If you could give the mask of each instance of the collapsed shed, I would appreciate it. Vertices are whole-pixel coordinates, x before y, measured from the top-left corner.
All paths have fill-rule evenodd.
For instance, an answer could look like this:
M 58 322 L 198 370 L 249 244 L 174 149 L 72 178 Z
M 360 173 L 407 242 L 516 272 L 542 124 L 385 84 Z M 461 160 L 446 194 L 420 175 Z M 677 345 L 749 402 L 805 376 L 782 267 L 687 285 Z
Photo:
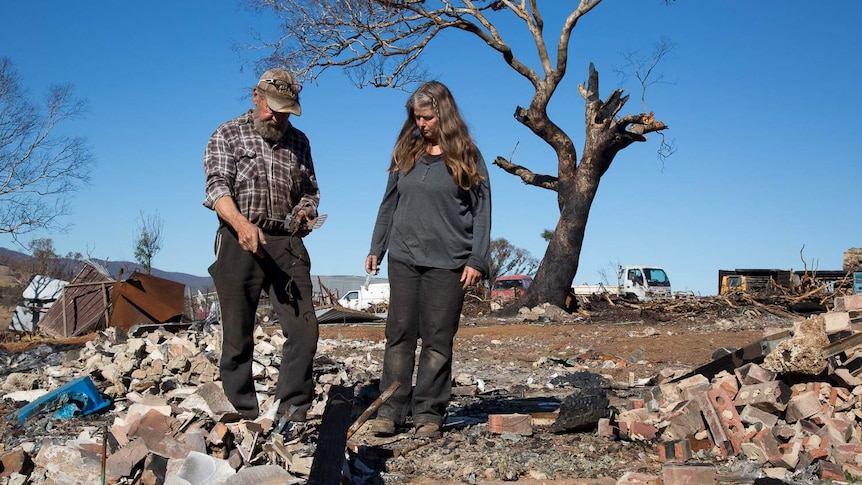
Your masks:
M 124 281 L 121 274 L 115 281 L 103 266 L 91 260 L 86 260 L 76 277 L 63 287 L 59 296 L 39 323 L 39 330 L 55 338 L 78 336 L 111 326 L 127 329 L 137 324 L 148 324 L 181 321 L 183 314 L 185 285 L 151 275 L 134 272 Z

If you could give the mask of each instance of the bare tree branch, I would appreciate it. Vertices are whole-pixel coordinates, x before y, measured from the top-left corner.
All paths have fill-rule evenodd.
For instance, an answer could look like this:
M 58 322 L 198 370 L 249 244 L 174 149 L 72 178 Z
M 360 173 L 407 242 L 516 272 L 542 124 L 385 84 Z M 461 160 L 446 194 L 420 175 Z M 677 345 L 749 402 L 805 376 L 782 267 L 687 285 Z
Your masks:
M 552 176 L 534 173 L 528 169 L 520 165 L 514 164 L 502 157 L 497 157 L 493 163 L 509 173 L 520 177 L 525 184 L 532 185 L 554 191 L 557 191 L 558 179 Z
M 19 78 L 10 58 L 0 58 L 0 234 L 11 234 L 17 236 L 40 229 L 64 229 L 57 221 L 68 214 L 67 197 L 88 181 L 92 158 L 89 147 L 83 138 L 58 135 L 55 130 L 64 123 L 81 116 L 85 110 L 85 102 L 73 98 L 71 86 L 55 85 L 49 88 L 43 111 L 29 102 L 26 90 L 20 84 Z

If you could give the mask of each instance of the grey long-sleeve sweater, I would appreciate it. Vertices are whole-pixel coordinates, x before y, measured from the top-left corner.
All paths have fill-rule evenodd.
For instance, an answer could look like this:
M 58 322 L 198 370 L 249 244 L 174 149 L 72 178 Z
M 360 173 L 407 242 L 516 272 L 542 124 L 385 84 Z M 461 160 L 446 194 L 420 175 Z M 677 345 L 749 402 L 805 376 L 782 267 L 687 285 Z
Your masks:
M 448 269 L 458 269 L 466 264 L 480 271 L 487 277 L 489 270 L 491 215 L 491 196 L 487 168 L 481 154 L 477 160 L 477 170 L 483 178 L 480 186 L 468 192 L 458 187 L 441 156 L 425 155 L 409 173 L 390 173 L 375 225 L 369 254 L 377 255 L 381 260 L 388 249 L 391 258 L 412 265 Z

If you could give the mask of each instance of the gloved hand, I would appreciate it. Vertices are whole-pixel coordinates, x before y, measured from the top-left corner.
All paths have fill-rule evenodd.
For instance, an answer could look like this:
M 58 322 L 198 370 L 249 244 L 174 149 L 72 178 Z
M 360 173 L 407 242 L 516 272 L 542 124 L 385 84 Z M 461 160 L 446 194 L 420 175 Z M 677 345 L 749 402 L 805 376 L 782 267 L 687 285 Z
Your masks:
M 285 221 L 285 227 L 289 232 L 293 236 L 303 237 L 309 234 L 317 221 L 318 216 L 316 208 L 308 202 L 303 202 L 294 207 L 287 221 Z

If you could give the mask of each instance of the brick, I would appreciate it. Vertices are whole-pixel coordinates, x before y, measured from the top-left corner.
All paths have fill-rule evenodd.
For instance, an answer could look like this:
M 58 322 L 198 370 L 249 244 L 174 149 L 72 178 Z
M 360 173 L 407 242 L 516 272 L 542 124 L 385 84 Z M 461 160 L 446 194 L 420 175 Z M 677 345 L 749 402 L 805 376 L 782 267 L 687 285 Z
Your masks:
M 834 311 L 849 311 L 862 309 L 862 294 L 855 294 L 835 298 L 833 308 Z
M 684 401 L 667 414 L 665 420 L 669 423 L 662 435 L 665 439 L 674 440 L 681 439 L 694 434 L 706 428 L 702 418 L 700 408 L 696 401 Z
M 850 320 L 850 316 L 848 312 L 844 311 L 839 312 L 833 311 L 822 314 L 825 321 L 825 330 L 828 335 L 836 334 L 842 332 L 847 332 L 851 331 Z
M 683 401 L 683 398 L 678 387 L 676 383 L 668 382 L 664 382 L 659 384 L 658 389 L 661 396 L 661 400 L 668 402 L 674 402 Z
M 791 398 L 787 405 L 785 413 L 785 421 L 789 423 L 795 422 L 801 419 L 807 418 L 821 412 L 821 404 L 819 400 L 819 392 L 809 391 L 805 391 Z
M 851 439 L 853 432 L 853 423 L 847 420 L 828 417 L 823 417 L 823 426 L 818 434 L 822 437 L 827 436 L 832 439 L 834 443 L 839 444 L 848 443 Z
M 761 429 L 750 442 L 758 447 L 761 451 L 766 460 L 771 462 L 780 458 L 783 453 L 780 448 L 780 443 L 772 433 L 771 429 Z
M 781 450 L 781 455 L 774 459 L 770 459 L 770 461 L 773 465 L 783 467 L 789 470 L 794 470 L 798 463 L 802 445 L 800 441 L 798 441 L 788 443 L 779 445 L 779 449 Z
M 711 385 L 707 378 L 701 374 L 695 374 L 695 375 L 679 381 L 675 384 L 678 386 L 680 396 L 686 400 L 693 400 L 711 388 Z
M 743 423 L 750 424 L 759 424 L 765 427 L 770 428 L 774 427 L 777 423 L 778 417 L 771 413 L 762 410 L 751 405 L 746 405 L 740 413 L 740 418 Z
M 742 407 L 746 405 L 751 405 L 767 412 L 780 412 L 784 411 L 791 396 L 791 390 L 784 382 L 778 380 L 765 383 L 742 386 L 734 399 L 734 405 L 737 407 Z
M 726 371 L 722 371 L 712 379 L 712 387 L 720 387 L 726 391 L 733 399 L 740 388 L 738 378 L 735 374 L 731 374 Z
M 650 424 L 641 422 L 632 422 L 629 426 L 629 431 L 631 439 L 650 441 L 654 440 L 658 434 L 658 429 L 654 426 Z
M 822 437 L 818 435 L 812 435 L 805 450 L 812 458 L 814 460 L 824 459 L 829 455 L 831 440 L 828 436 Z
M 8 477 L 14 473 L 18 473 L 24 475 L 29 475 L 27 469 L 32 467 L 33 465 L 32 461 L 22 448 L 18 447 L 0 456 L 0 477 Z
M 658 445 L 659 462 L 664 463 L 674 462 L 683 463 L 689 460 L 692 456 L 691 447 L 687 439 L 661 442 Z
M 749 461 L 762 465 L 768 462 L 768 457 L 760 446 L 752 442 L 742 442 L 740 445 L 742 455 Z
M 844 482 L 845 480 L 842 466 L 822 459 L 818 464 L 820 479 L 824 481 L 831 481 Z
M 533 435 L 531 420 L 531 416 L 526 414 L 494 414 L 488 416 L 488 428 L 491 433 L 500 434 L 507 432 L 525 436 Z
M 709 451 L 713 449 L 715 445 L 712 441 L 708 435 L 709 432 L 703 431 L 704 435 L 703 437 L 699 436 L 701 433 L 691 436 L 686 437 L 690 447 L 693 452 L 705 451 Z
M 729 434 L 717 411 L 709 398 L 704 395 L 698 401 L 705 421 L 715 444 L 719 448 L 719 452 L 722 457 L 733 456 L 740 452 L 739 440 L 735 435 Z
M 744 427 L 741 421 L 732 399 L 723 389 L 717 387 L 707 392 L 707 395 L 716 410 L 721 421 L 728 433 L 734 435 L 737 439 L 741 439 L 744 434 Z
M 114 484 L 118 478 L 129 476 L 134 468 L 142 461 L 143 461 L 149 452 L 142 438 L 132 439 L 130 443 L 107 457 L 106 464 L 106 478 Z
M 780 480 L 782 483 L 786 483 L 786 480 L 789 472 L 786 469 L 778 467 L 762 467 L 761 471 L 764 477 L 769 478 L 776 480 Z
M 597 425 L 597 436 L 609 438 L 619 438 L 619 429 L 611 424 L 610 418 L 601 418 Z
M 716 470 L 711 464 L 695 465 L 665 464 L 662 469 L 662 485 L 714 485 L 718 483 Z
M 207 437 L 207 440 L 210 444 L 218 446 L 222 445 L 228 440 L 232 439 L 230 432 L 228 428 L 224 423 L 219 422 L 214 424 L 210 432 Z
M 129 428 L 128 433 L 130 437 L 135 436 L 139 428 L 148 428 L 166 434 L 172 434 L 180 427 L 180 422 L 175 418 L 169 415 L 166 415 L 156 409 L 150 409 L 135 423 Z
M 151 452 L 167 458 L 185 459 L 192 450 L 190 446 L 172 436 L 166 434 L 157 429 L 139 426 L 134 435 L 140 437 L 146 445 L 147 449 Z
M 755 363 L 746 363 L 733 371 L 742 385 L 750 385 L 764 383 L 773 381 L 777 378 L 777 374 L 762 367 Z
M 862 453 L 862 444 L 858 443 L 853 443 L 851 444 L 840 444 L 834 447 L 832 453 L 832 459 L 835 463 L 843 465 L 846 464 L 854 464 L 857 456 Z

